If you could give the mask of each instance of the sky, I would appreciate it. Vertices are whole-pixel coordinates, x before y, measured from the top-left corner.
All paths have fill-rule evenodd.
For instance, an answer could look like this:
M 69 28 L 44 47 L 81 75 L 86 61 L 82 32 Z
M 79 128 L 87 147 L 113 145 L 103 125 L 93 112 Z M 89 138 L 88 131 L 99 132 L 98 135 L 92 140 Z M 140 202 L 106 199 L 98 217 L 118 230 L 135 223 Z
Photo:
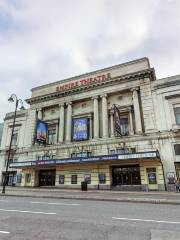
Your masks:
M 157 78 L 161 78 L 174 75 L 180 74 L 180 0 L 0 0 L 0 122 L 3 122 L 6 113 L 13 111 L 15 106 L 7 101 L 10 95 L 14 92 L 22 101 L 30 97 L 32 88 L 66 78 L 118 64 L 126 62 L 143 57 L 149 57 L 151 66 L 155 68 Z M 26 108 L 30 107 L 25 103 Z

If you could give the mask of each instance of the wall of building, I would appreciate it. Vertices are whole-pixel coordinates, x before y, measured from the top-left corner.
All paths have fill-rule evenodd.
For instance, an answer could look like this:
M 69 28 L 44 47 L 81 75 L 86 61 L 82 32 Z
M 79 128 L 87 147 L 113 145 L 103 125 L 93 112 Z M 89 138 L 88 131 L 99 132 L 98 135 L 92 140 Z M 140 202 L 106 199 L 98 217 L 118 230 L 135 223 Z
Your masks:
M 73 153 L 84 152 L 90 152 L 94 156 L 111 154 L 111 150 L 122 149 L 133 149 L 137 152 L 155 151 L 159 151 L 164 170 L 165 180 L 168 185 L 168 181 L 167 172 L 176 172 L 174 161 L 179 163 L 180 157 L 175 155 L 174 148 L 174 144 L 180 142 L 179 127 L 176 123 L 174 113 L 174 106 L 180 106 L 180 88 L 178 82 L 180 78 L 176 77 L 158 80 L 148 71 L 152 72 L 147 58 L 135 61 L 83 75 L 77 77 L 35 88 L 32 91 L 32 98 L 43 96 L 47 94 L 49 98 L 45 100 L 40 99 L 30 103 L 30 108 L 23 113 L 19 112 L 19 117 L 17 116 L 15 129 L 18 133 L 18 138 L 15 157 L 19 162 L 37 160 L 40 156 L 49 155 L 59 159 L 70 158 Z M 72 92 L 73 93 L 66 92 L 60 97 L 51 97 L 48 95 L 56 91 L 56 87 L 62 84 L 73 81 L 79 81 L 84 78 L 96 76 L 98 74 L 109 72 L 111 75 L 110 84 L 97 85 L 92 88 L 80 89 L 78 93 Z M 86 116 L 92 120 L 91 127 L 91 138 L 87 141 L 83 141 L 77 142 L 67 141 L 68 119 L 68 105 L 71 101 L 72 117 L 76 118 Z M 34 142 L 35 136 L 36 122 L 39 117 L 50 125 L 56 125 L 56 141 L 51 145 L 44 146 Z M 112 133 L 112 121 L 111 117 L 114 103 L 118 106 L 121 114 L 127 113 L 128 117 L 129 136 L 114 137 Z M 6 152 L 9 146 L 13 117 L 12 113 L 6 115 L 3 131 L 0 158 L 1 166 L 1 170 L 4 171 L 3 163 L 7 154 Z M 151 167 L 156 168 L 157 172 L 157 185 L 148 186 L 153 189 L 163 189 L 163 169 L 159 163 L 146 162 L 141 165 L 141 178 L 143 186 L 148 184 L 146 168 Z M 76 172 L 78 175 L 78 186 L 83 179 L 84 172 L 88 170 L 85 166 L 71 167 L 73 166 L 64 166 L 61 168 L 57 168 L 56 183 L 58 187 L 58 175 L 62 172 L 65 176 L 66 185 L 69 186 L 70 180 L 70 172 Z M 96 186 L 98 183 L 97 172 L 102 170 L 107 172 L 107 185 L 111 184 L 111 173 L 107 164 L 100 167 L 96 165 L 91 165 L 90 169 L 92 176 L 92 185 Z M 23 170 L 22 186 L 33 186 L 37 185 L 38 172 L 28 168 L 27 172 Z M 64 122 L 63 139 L 61 142 L 59 137 L 60 131 L 61 115 L 60 111 L 63 104 L 64 112 Z M 95 116 L 97 112 L 99 116 L 99 124 L 98 137 L 95 137 Z M 25 174 L 32 173 L 33 179 L 30 183 L 26 183 Z M 95 102 L 94 98 L 96 98 L 98 103 L 98 112 L 95 111 Z M 136 73 L 140 71 L 147 74 L 143 77 Z M 107 108 L 107 119 L 105 119 L 104 112 L 104 107 Z M 107 136 L 104 136 L 104 127 L 107 132 Z M 131 78 L 128 74 L 132 74 Z

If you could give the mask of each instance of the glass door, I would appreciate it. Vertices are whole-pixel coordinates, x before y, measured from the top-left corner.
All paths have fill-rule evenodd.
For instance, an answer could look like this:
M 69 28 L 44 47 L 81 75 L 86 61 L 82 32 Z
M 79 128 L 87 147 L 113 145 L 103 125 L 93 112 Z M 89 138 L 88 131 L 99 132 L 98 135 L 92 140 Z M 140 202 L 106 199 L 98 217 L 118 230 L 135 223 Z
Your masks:
M 113 185 L 139 185 L 141 184 L 140 173 L 140 167 L 138 165 L 134 165 L 132 166 L 127 166 L 113 167 L 112 171 L 113 181 Z

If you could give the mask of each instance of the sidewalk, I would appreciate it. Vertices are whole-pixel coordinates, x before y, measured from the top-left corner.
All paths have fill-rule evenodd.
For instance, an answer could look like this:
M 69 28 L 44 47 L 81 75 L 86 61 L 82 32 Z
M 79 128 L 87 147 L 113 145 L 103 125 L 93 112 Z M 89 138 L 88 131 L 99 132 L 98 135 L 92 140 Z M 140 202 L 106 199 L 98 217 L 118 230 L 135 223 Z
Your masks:
M 168 204 L 180 205 L 180 193 L 170 192 L 127 192 L 107 190 L 108 191 L 98 190 L 90 190 L 86 191 L 66 189 L 46 188 L 36 188 L 10 187 L 6 187 L 6 193 L 2 195 L 2 186 L 0 189 L 0 197 L 6 196 L 27 197 L 36 197 L 56 199 L 90 200 L 101 201 L 127 202 L 145 203 Z

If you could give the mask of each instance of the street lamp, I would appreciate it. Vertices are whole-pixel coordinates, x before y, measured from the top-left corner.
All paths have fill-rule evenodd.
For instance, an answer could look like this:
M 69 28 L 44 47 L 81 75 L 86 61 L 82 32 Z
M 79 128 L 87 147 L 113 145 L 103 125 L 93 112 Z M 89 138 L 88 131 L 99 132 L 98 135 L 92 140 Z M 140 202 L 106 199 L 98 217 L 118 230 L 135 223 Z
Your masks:
M 12 94 L 8 100 L 10 102 L 15 102 L 15 108 L 13 122 L 11 135 L 9 149 L 8 153 L 8 157 L 6 165 L 5 176 L 4 174 L 3 188 L 2 193 L 5 193 L 5 187 L 7 183 L 8 170 L 10 157 L 12 144 L 13 136 L 14 132 L 15 122 L 17 110 L 19 104 L 21 105 L 20 108 L 20 110 L 24 110 L 25 109 L 23 105 L 23 102 L 20 98 L 19 100 L 15 94 Z

